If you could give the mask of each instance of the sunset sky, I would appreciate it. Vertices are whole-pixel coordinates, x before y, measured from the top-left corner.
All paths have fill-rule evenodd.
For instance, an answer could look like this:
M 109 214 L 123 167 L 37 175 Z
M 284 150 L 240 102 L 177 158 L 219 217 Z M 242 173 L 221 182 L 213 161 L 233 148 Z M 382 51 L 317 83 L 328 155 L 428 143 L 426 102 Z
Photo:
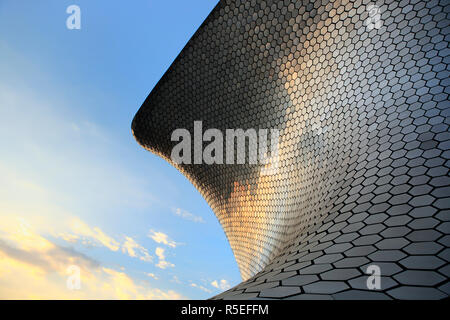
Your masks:
M 205 299 L 241 282 L 238 268 L 224 233 L 213 213 L 204 200 L 187 179 L 163 160 L 145 150 L 136 143 L 130 129 L 132 118 L 150 91 L 218 1 L 124 1 L 0 0 L 0 299 L 137 299 Z M 66 7 L 76 3 L 81 9 L 81 30 L 67 30 L 66 25 Z M 81 289 L 69 290 L 67 282 L 72 264 L 81 270 Z

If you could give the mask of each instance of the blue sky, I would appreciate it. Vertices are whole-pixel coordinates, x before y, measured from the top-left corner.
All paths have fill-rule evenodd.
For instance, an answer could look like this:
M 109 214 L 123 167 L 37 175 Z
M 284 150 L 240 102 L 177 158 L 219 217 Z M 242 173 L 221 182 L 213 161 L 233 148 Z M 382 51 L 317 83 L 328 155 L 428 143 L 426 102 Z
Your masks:
M 0 183 L 0 298 L 207 298 L 241 282 L 237 265 L 222 229 L 210 208 L 195 189 L 179 172 L 164 161 L 140 147 L 133 139 L 130 127 L 133 116 L 151 90 L 218 1 L 192 1 L 50 1 L 0 0 Z M 80 265 L 82 289 L 69 291 L 66 286 L 67 265 Z M 74 3 L 81 8 L 81 30 L 66 29 L 66 8 Z

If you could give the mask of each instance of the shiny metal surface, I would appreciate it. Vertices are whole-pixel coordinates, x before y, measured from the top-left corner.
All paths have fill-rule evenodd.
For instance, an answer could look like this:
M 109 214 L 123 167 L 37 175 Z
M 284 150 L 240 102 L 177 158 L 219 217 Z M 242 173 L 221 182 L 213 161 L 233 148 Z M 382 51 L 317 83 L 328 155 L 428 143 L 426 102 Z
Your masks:
M 245 282 L 215 298 L 443 298 L 450 294 L 449 276 L 450 242 L 449 115 L 449 22 L 450 6 L 447 1 L 390 0 L 378 1 L 221 1 L 183 50 L 138 111 L 132 125 L 133 135 L 142 146 L 164 158 L 188 177 L 213 209 L 227 236 Z M 263 165 L 176 165 L 170 159 L 170 153 L 175 143 L 170 140 L 172 130 L 186 128 L 192 132 L 195 120 L 203 120 L 203 127 L 223 129 L 232 128 L 279 128 L 279 169 L 273 174 L 261 174 Z M 372 264 L 379 265 L 382 273 L 382 290 L 368 290 L 366 268 Z M 368 6 L 377 5 L 375 15 Z

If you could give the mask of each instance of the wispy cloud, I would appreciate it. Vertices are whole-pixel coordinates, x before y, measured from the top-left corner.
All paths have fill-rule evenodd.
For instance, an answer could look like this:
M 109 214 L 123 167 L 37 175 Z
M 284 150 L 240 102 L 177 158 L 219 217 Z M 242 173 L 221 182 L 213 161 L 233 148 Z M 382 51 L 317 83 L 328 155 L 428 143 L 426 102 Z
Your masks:
M 113 290 L 117 297 L 121 299 L 147 299 L 154 300 L 167 299 L 172 300 L 177 299 L 185 299 L 185 297 L 178 293 L 172 290 L 165 291 L 157 288 L 148 289 L 136 283 L 133 279 L 123 272 L 118 271 L 111 269 L 103 268 L 103 272 L 109 275 L 108 282 L 104 284 L 105 289 L 109 290 Z
M 162 244 L 164 244 L 170 247 L 174 248 L 180 243 L 175 242 L 175 241 L 170 239 L 168 235 L 162 232 L 157 232 L 153 230 L 150 230 L 148 236 L 156 242 Z
M 172 279 L 170 281 L 175 283 L 180 284 L 182 283 L 176 275 L 173 275 Z
M 174 267 L 175 265 L 165 260 L 165 253 L 164 255 L 165 250 L 163 248 L 159 247 L 158 246 L 155 250 L 155 253 L 159 259 L 158 263 L 155 265 L 159 268 L 164 269 L 171 267 Z
M 205 223 L 204 219 L 200 216 L 195 215 L 187 211 L 180 208 L 172 208 L 173 213 L 178 216 L 186 220 L 192 221 L 198 223 Z
M 129 297 L 182 297 L 177 292 L 148 288 L 146 272 L 164 269 L 158 275 L 161 280 L 171 278 L 167 273 L 174 264 L 166 260 L 166 256 L 181 269 L 170 250 L 181 245 L 162 233 L 152 234 L 157 244 L 146 247 L 152 241 L 136 236 L 137 228 L 130 233 L 125 229 L 130 219 L 142 224 L 141 216 L 132 209 L 147 208 L 158 200 L 166 206 L 168 202 L 156 198 L 150 183 L 130 163 L 130 158 L 117 156 L 129 152 L 129 146 L 119 142 L 117 132 L 110 130 L 98 121 L 96 116 L 85 111 L 90 107 L 81 100 L 74 99 L 73 92 L 68 96 L 55 94 L 49 95 L 42 88 L 11 82 L 10 75 L 2 73 L 0 78 L 0 144 L 3 148 L 0 164 L 0 224 L 5 226 L 0 232 L 0 297 L 17 298 L 84 298 L 89 299 Z M 83 290 L 70 293 L 65 286 L 67 264 L 76 264 L 82 268 Z M 204 223 L 203 219 L 181 209 L 177 212 L 175 208 L 175 214 L 187 220 Z M 6 218 L 18 216 L 25 218 L 14 232 Z M 105 256 L 115 265 L 113 269 L 102 265 Z M 159 181 L 163 175 L 156 170 L 149 173 Z M 156 246 L 167 248 L 160 253 L 161 260 L 154 252 Z M 141 262 L 150 260 L 152 255 L 155 266 Z M 38 76 L 45 75 L 47 70 L 41 69 Z M 119 268 L 120 264 L 127 265 L 127 270 Z M 131 274 L 144 278 L 143 283 Z M 32 222 L 33 227 L 27 226 L 26 220 Z M 120 283 L 124 285 L 116 289 L 115 285 Z M 154 229 L 159 230 L 156 223 Z
M 78 235 L 85 236 L 97 241 L 109 249 L 113 251 L 117 251 L 120 247 L 120 243 L 111 237 L 106 234 L 98 227 L 94 227 L 92 228 L 78 218 L 74 218 L 70 224 L 72 232 Z
M 230 288 L 231 287 L 227 280 L 223 279 L 222 279 L 218 281 L 216 280 L 212 281 L 211 284 L 214 287 L 221 290 L 226 290 Z
M 199 285 L 195 283 L 191 283 L 190 286 L 197 288 L 208 293 L 211 293 L 212 291 L 201 285 Z
M 91 227 L 86 223 L 77 218 L 73 218 L 70 223 L 70 233 L 64 233 L 60 232 L 56 236 L 70 243 L 74 243 L 79 242 L 86 246 L 91 246 L 95 244 L 100 244 L 113 251 L 117 251 L 121 247 L 121 251 L 131 257 L 139 259 L 146 262 L 151 262 L 152 258 L 147 249 L 141 245 L 134 239 L 132 237 L 126 236 L 122 244 L 117 240 L 103 232 L 99 227 Z
M 0 283 L 0 299 L 184 299 L 185 297 L 175 291 L 149 287 L 144 283 L 137 281 L 124 272 L 101 266 L 98 262 L 73 249 L 59 246 L 39 234 L 24 219 L 5 219 L 0 222 Z M 81 286 L 80 290 L 71 290 L 67 287 L 68 267 L 75 265 L 81 270 L 80 274 Z
M 146 273 L 147 276 L 154 279 L 154 280 L 158 280 L 159 278 L 153 273 Z
M 122 251 L 126 253 L 131 257 L 139 258 L 140 260 L 148 262 L 152 261 L 152 258 L 148 252 L 148 250 L 144 247 L 137 243 L 133 238 L 126 236 L 125 241 L 122 246 Z

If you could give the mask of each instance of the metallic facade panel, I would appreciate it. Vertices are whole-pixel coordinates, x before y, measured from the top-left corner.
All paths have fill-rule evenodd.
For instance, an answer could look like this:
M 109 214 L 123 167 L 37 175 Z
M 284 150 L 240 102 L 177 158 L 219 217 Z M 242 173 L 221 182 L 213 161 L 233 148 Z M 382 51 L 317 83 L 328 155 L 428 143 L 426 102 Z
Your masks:
M 449 295 L 450 198 L 449 158 L 450 135 L 449 74 L 450 6 L 448 1 L 392 0 L 375 1 L 250 1 L 223 1 L 218 4 L 147 98 L 133 120 L 132 131 L 139 144 L 173 164 L 192 182 L 209 204 L 223 227 L 245 282 L 214 298 L 258 297 L 263 298 L 334 298 L 338 299 L 443 298 Z M 280 130 L 278 170 L 271 174 L 262 174 L 263 164 L 175 164 L 170 158 L 172 147 L 171 134 L 175 129 L 185 128 L 193 132 L 194 121 L 203 120 L 203 128 L 216 128 L 225 132 L 226 128 L 276 128 Z M 366 268 L 376 264 L 381 270 L 381 290 L 368 290 Z

